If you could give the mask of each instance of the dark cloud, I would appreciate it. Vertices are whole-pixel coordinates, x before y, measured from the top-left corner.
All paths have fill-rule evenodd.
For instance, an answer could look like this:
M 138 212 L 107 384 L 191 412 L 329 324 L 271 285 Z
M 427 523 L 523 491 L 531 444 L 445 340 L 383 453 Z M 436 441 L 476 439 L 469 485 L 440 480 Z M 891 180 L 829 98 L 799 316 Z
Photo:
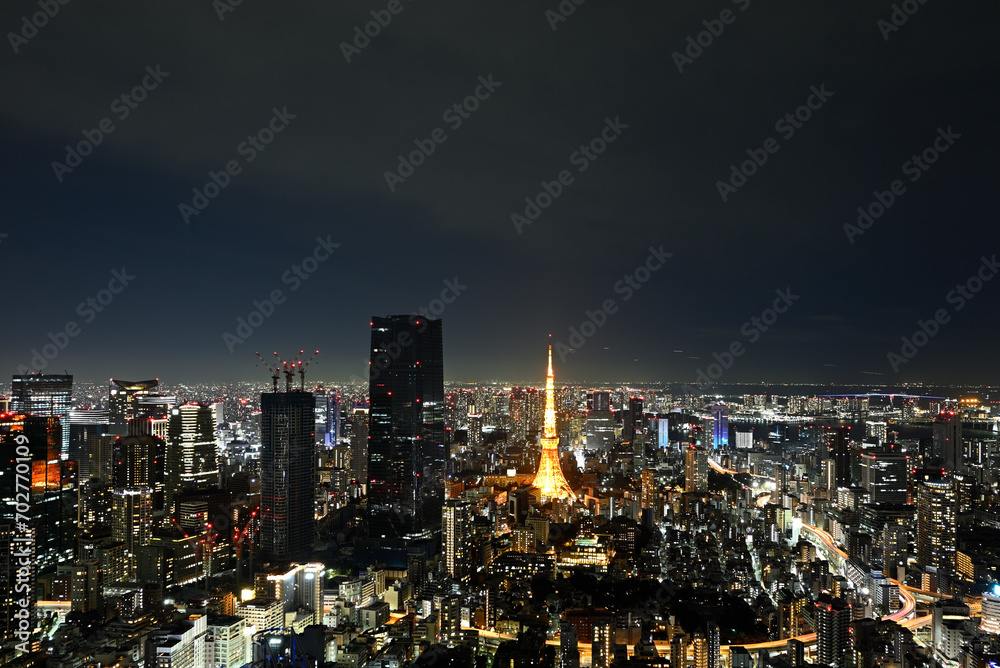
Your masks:
M 996 52 L 992 33 L 1000 8 L 972 2 L 925 4 L 885 41 L 876 22 L 890 17 L 893 3 L 584 3 L 553 31 L 544 13 L 558 2 L 467 3 L 403 0 L 403 10 L 347 64 L 340 45 L 387 3 L 308 3 L 285 8 L 244 2 L 220 20 L 211 2 L 99 7 L 70 2 L 26 43 L 0 57 L 6 94 L 0 104 L 6 210 L 0 249 L 17 312 L 4 340 L 5 365 L 12 372 L 67 322 L 80 320 L 81 331 L 51 364 L 85 377 L 156 375 L 174 381 L 255 377 L 253 350 L 321 348 L 318 376 L 334 380 L 362 372 L 369 315 L 412 311 L 428 305 L 456 277 L 469 288 L 444 310 L 447 375 L 454 380 L 538 377 L 546 334 L 563 341 L 609 298 L 619 309 L 559 366 L 565 379 L 691 380 L 700 362 L 672 354 L 678 348 L 706 360 L 742 336 L 741 325 L 768 307 L 776 289 L 791 288 L 802 299 L 739 358 L 724 380 L 863 381 L 860 370 L 888 370 L 887 353 L 995 248 Z M 999 285 L 988 284 L 897 376 L 899 380 L 974 381 L 999 370 L 990 356 Z M 902 174 L 902 165 L 949 126 L 962 136 L 852 244 L 842 228 Z M 230 355 L 222 336 L 274 289 L 285 289 L 287 300 Z M 60 184 L 50 165 L 108 116 L 116 127 Z M 124 265 L 138 277 L 91 322 L 85 324 L 75 309 Z M 573 171 L 573 183 L 519 235 L 510 219 L 563 170 Z M 232 159 L 242 170 L 187 226 L 177 209 Z M 770 137 L 781 146 L 724 203 L 715 185 Z M 393 193 L 383 174 L 440 127 L 448 137 Z M 329 234 L 341 247 L 293 292 L 281 277 Z M 110 103 L 142 81 L 147 65 L 170 73 L 124 120 L 116 118 Z M 269 122 L 276 107 L 296 116 L 250 164 L 237 147 Z M 608 117 L 629 125 L 582 174 L 570 156 L 602 132 Z M 679 73 L 675 55 L 728 8 L 735 19 Z M 662 244 L 673 256 L 626 300 L 616 286 Z M 490 77 L 501 83 L 456 130 L 442 115 Z M 787 138 L 774 125 L 823 86 L 834 94 Z M 13 32 L 37 4 L 10 2 L 1 28 Z

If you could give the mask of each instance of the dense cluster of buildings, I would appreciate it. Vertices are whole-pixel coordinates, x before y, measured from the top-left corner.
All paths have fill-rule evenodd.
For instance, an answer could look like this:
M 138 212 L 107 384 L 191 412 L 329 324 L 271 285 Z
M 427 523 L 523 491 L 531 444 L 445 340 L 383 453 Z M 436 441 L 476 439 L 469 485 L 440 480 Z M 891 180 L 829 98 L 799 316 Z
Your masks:
M 6 468 L 0 478 L 0 623 L 2 664 L 64 668 L 231 668 L 275 662 L 343 668 L 581 666 L 755 667 L 987 666 L 1000 659 L 1000 523 L 995 411 L 988 396 L 946 398 L 872 394 L 829 397 L 763 394 L 697 396 L 669 387 L 599 388 L 556 386 L 551 351 L 545 387 L 445 386 L 441 321 L 415 316 L 373 317 L 368 387 L 312 387 L 275 367 L 270 389 L 176 387 L 164 394 L 157 380 L 112 382 L 98 390 L 75 388 L 71 375 L 15 375 L 9 399 L 0 400 L 0 442 Z

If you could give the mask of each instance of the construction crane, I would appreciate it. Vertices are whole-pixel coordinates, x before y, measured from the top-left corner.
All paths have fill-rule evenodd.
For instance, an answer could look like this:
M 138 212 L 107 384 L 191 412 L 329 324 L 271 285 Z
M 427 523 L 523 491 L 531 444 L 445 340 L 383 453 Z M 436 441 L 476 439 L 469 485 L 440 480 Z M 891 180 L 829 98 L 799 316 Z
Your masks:
M 289 360 L 282 360 L 277 353 L 273 353 L 276 359 L 272 364 L 263 358 L 259 352 L 255 353 L 260 361 L 271 374 L 271 391 L 278 392 L 278 378 L 285 373 L 285 392 L 291 392 L 295 374 L 299 374 L 299 389 L 304 391 L 306 387 L 306 370 L 319 353 L 319 351 L 314 352 L 310 358 L 304 361 L 300 358 L 305 354 L 306 350 L 300 350 L 298 355 Z
M 292 384 L 294 380 L 296 362 L 298 361 L 300 355 L 302 355 L 304 351 L 300 350 L 300 352 L 293 358 L 289 361 L 282 361 L 282 372 L 286 378 L 286 392 L 290 392 L 292 388 Z
M 278 379 L 280 374 L 281 362 L 280 357 L 274 365 L 271 364 L 264 359 L 258 351 L 255 354 L 263 365 L 268 369 L 271 374 L 272 382 L 272 389 L 274 393 L 277 393 Z M 273 355 L 278 358 L 278 353 L 274 351 Z
M 319 350 L 316 350 L 309 359 L 304 362 L 300 361 L 298 363 L 298 373 L 300 377 L 300 390 L 304 390 L 304 380 L 306 369 L 319 353 Z M 300 351 L 301 356 L 305 351 Z
M 298 354 L 290 360 L 281 360 L 277 352 L 273 353 L 275 360 L 272 364 L 263 358 L 259 352 L 255 353 L 262 364 L 267 368 L 271 375 L 273 392 L 278 392 L 278 380 L 281 374 L 284 374 L 286 379 L 285 388 L 287 392 L 292 390 L 295 375 L 298 374 L 300 378 L 300 389 L 304 391 L 304 379 L 306 370 L 310 364 L 319 352 L 317 349 L 307 361 L 301 359 L 305 351 L 301 349 Z

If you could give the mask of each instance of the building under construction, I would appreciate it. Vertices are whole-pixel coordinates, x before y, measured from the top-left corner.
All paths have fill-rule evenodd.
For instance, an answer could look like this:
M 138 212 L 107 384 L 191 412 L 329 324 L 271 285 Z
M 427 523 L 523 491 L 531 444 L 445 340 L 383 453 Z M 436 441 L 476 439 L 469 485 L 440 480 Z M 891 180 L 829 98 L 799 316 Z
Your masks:
M 314 543 L 315 525 L 314 501 L 315 487 L 314 395 L 304 390 L 304 374 L 309 362 L 300 362 L 297 357 L 290 362 L 279 361 L 268 369 L 272 371 L 273 392 L 261 394 L 261 524 L 260 545 L 263 558 L 273 562 L 287 562 L 305 555 Z M 279 372 L 286 376 L 285 392 L 278 392 Z M 300 389 L 292 389 L 295 373 L 300 374 Z

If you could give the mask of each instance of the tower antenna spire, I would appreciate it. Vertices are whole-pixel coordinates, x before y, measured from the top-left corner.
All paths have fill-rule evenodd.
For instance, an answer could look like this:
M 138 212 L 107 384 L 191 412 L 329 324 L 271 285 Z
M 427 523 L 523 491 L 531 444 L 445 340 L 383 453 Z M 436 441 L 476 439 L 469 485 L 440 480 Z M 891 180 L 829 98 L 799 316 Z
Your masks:
M 561 468 L 558 445 L 559 439 L 556 427 L 554 377 L 552 358 L 551 333 L 549 339 L 548 363 L 543 433 L 541 440 L 542 450 L 537 471 L 532 484 L 540 490 L 543 499 L 566 499 L 575 500 L 576 496 L 566 480 Z

